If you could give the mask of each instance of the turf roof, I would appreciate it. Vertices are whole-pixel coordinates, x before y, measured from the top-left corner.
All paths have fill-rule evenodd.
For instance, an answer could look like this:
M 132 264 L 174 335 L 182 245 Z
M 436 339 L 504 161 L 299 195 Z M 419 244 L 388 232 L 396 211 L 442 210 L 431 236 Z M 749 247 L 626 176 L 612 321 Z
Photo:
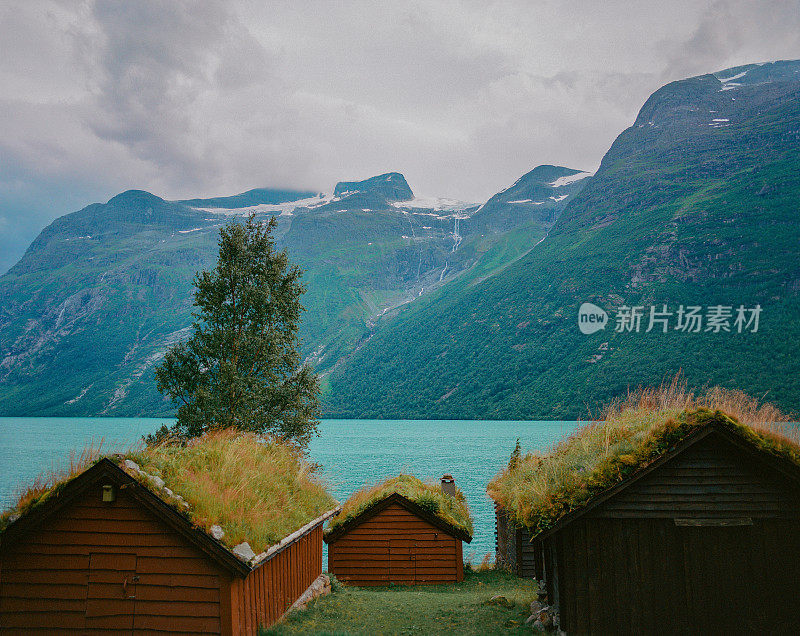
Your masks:
M 336 502 L 315 474 L 315 468 L 303 459 L 297 450 L 273 439 L 230 431 L 216 431 L 185 444 L 162 444 L 108 457 L 133 478 L 185 516 L 192 524 L 210 533 L 212 526 L 219 526 L 224 533 L 219 539 L 228 549 L 246 541 L 258 553 L 335 507 Z M 39 479 L 19 500 L 17 504 L 0 515 L 0 529 L 58 495 L 63 487 L 106 455 L 90 452 L 72 461 L 69 468 L 58 474 Z
M 590 422 L 555 446 L 549 453 L 513 454 L 509 465 L 492 480 L 486 489 L 490 497 L 502 506 L 516 522 L 526 527 L 535 535 L 552 527 L 564 516 L 583 507 L 598 494 L 618 484 L 663 455 L 696 430 L 713 423 L 734 433 L 756 448 L 791 461 L 800 466 L 800 445 L 796 427 L 781 422 L 789 419 L 769 405 L 761 405 L 741 393 L 714 388 L 699 398 L 686 392 L 685 387 L 673 386 L 639 392 L 607 409 L 602 420 Z
M 427 512 L 437 517 L 449 525 L 462 531 L 471 537 L 473 533 L 473 523 L 463 494 L 458 488 L 454 497 L 443 493 L 439 484 L 427 484 L 412 475 L 401 474 L 375 485 L 364 488 L 354 493 L 343 505 L 340 514 L 330 520 L 326 534 L 330 534 L 332 531 L 355 518 L 379 502 L 396 493 L 411 501 Z

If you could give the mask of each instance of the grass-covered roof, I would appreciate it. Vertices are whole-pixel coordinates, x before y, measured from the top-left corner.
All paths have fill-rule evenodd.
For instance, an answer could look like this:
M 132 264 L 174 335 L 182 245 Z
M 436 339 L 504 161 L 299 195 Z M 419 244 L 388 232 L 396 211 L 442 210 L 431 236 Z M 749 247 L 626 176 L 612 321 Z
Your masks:
M 473 522 L 463 494 L 458 488 L 454 497 L 443 493 L 439 484 L 428 484 L 413 475 L 401 474 L 374 485 L 366 487 L 352 494 L 343 505 L 340 514 L 330 520 L 326 534 L 331 532 L 389 496 L 396 493 L 410 500 L 429 513 L 438 517 L 449 525 L 461 530 L 471 537 L 473 533 Z
M 500 472 L 487 487 L 488 494 L 507 511 L 516 522 L 527 527 L 534 535 L 546 530 L 567 514 L 584 506 L 597 494 L 621 482 L 665 453 L 695 430 L 713 422 L 726 427 L 741 436 L 756 447 L 800 464 L 800 435 L 787 416 L 769 404 L 762 404 L 740 392 L 714 388 L 700 395 L 687 390 L 685 385 L 677 377 L 671 384 L 651 389 L 641 389 L 610 405 L 593 421 L 589 422 L 545 453 L 513 454 L 507 468 Z
M 137 448 L 121 454 L 108 455 L 91 448 L 73 457 L 65 468 L 40 477 L 21 495 L 15 505 L 0 516 L 0 529 L 35 507 L 56 496 L 67 483 L 106 455 L 130 475 L 185 516 L 196 526 L 210 532 L 212 526 L 219 526 L 223 533 L 219 540 L 230 548 L 246 541 L 257 554 L 337 505 L 315 473 L 315 468 L 303 459 L 298 450 L 272 438 L 225 430 L 208 433 L 187 443 L 167 443 Z

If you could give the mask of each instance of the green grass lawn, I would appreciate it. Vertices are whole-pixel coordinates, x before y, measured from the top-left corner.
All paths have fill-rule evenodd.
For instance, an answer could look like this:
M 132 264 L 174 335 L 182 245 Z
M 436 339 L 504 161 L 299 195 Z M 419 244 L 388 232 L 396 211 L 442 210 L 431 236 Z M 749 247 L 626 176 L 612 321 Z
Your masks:
M 505 572 L 489 571 L 466 573 L 463 583 L 431 586 L 358 587 L 335 585 L 332 594 L 313 601 L 306 610 L 293 612 L 279 624 L 260 632 L 261 636 L 291 634 L 322 634 L 333 635 L 356 634 L 457 634 L 461 636 L 518 633 L 530 633 L 534 631 L 525 621 L 530 614 L 530 604 L 536 597 L 536 584 L 530 580 L 518 578 Z M 510 603 L 490 602 L 494 595 L 503 595 Z

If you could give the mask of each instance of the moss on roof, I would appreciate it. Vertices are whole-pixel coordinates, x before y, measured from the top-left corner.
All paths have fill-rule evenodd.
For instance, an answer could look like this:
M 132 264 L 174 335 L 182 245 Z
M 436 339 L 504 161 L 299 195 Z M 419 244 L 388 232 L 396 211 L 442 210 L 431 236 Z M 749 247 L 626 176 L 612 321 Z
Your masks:
M 513 454 L 508 467 L 499 473 L 486 488 L 490 497 L 503 506 L 517 523 L 525 526 L 535 535 L 551 527 L 565 515 L 584 506 L 599 493 L 621 482 L 665 453 L 698 428 L 713 423 L 723 426 L 742 437 L 757 448 L 785 458 L 800 465 L 800 446 L 797 428 L 784 424 L 790 419 L 770 405 L 762 405 L 741 393 L 714 388 L 698 398 L 675 382 L 669 386 L 637 391 L 622 402 L 612 403 L 603 414 L 603 419 L 588 423 L 545 454 L 529 453 L 522 457 Z
M 458 488 L 455 496 L 450 496 L 442 492 L 440 484 L 427 484 L 412 475 L 401 474 L 383 482 L 367 487 L 356 492 L 344 503 L 340 514 L 329 521 L 327 533 L 356 517 L 370 507 L 394 493 L 400 494 L 452 526 L 462 530 L 471 537 L 473 533 L 473 522 L 463 494 Z
M 145 447 L 122 454 L 110 456 L 122 469 L 183 514 L 195 525 L 207 531 L 213 526 L 219 525 L 224 533 L 220 541 L 230 548 L 246 540 L 257 554 L 337 505 L 315 474 L 315 468 L 303 459 L 299 451 L 274 439 L 227 430 L 208 433 L 186 444 L 171 443 Z M 97 455 L 63 473 L 60 479 L 41 480 L 46 486 L 30 496 L 23 496 L 16 506 L 2 515 L 6 525 L 15 515 L 22 514 L 52 497 L 67 483 L 99 459 Z M 126 459 L 135 462 L 138 468 L 126 463 Z

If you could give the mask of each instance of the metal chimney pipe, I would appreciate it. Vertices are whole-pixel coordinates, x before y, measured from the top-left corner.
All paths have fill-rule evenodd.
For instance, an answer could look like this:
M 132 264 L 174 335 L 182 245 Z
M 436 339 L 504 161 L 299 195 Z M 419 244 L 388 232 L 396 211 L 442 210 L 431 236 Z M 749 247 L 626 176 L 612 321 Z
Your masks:
M 453 476 L 449 474 L 444 474 L 441 479 L 441 488 L 443 493 L 450 496 L 455 496 L 456 492 L 455 482 Z

